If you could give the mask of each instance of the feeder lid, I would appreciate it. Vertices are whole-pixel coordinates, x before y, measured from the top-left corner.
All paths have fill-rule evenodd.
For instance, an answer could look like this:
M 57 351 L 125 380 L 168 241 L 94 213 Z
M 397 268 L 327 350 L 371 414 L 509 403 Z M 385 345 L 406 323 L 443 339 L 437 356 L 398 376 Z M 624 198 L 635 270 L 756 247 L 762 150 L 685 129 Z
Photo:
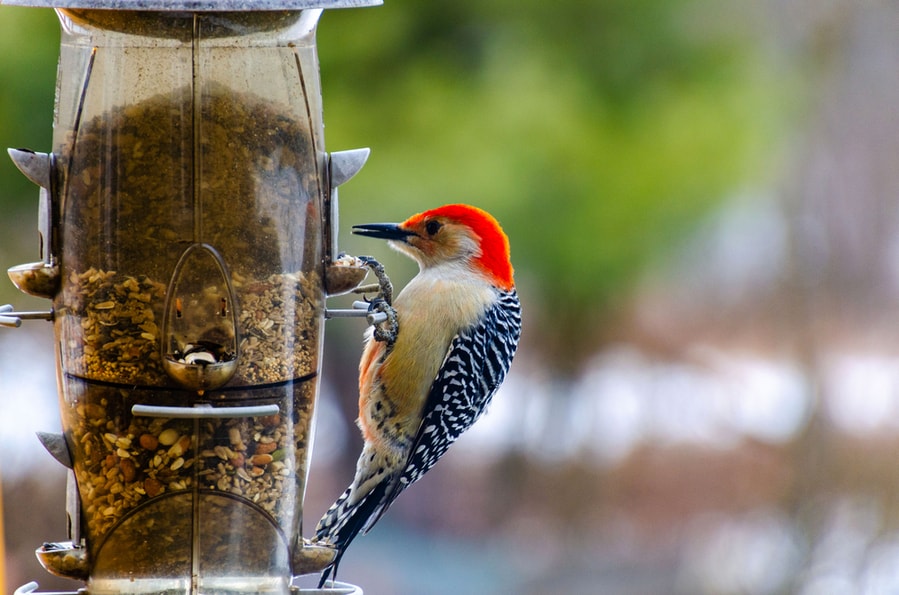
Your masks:
M 0 5 L 7 5 L 54 8 L 100 9 L 146 11 L 186 11 L 190 12 L 215 11 L 277 11 L 324 8 L 350 8 L 381 5 L 384 0 L 0 0 Z

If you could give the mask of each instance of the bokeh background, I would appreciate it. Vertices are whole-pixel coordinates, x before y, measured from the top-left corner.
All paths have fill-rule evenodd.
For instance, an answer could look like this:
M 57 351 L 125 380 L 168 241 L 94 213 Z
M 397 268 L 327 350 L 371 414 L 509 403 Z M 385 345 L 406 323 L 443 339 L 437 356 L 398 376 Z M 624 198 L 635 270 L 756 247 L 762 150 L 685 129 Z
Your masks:
M 341 567 L 341 578 L 362 586 L 367 594 L 874 594 L 899 592 L 899 165 L 899 5 L 885 0 L 584 0 L 576 3 L 521 0 L 389 0 L 380 8 L 326 12 L 318 28 L 328 150 L 372 147 L 367 167 L 340 191 L 343 223 L 390 221 L 450 201 L 472 202 L 496 214 L 511 238 L 525 325 L 520 352 L 491 410 L 427 477 L 401 497 L 375 530 L 355 543 Z M 32 555 L 42 541 L 64 539 L 64 472 L 41 448 L 33 432 L 58 429 L 51 325 L 31 321 L 18 330 L 0 330 L 0 451 L 6 544 L 6 591 L 34 579 L 46 590 L 78 587 L 45 574 Z M 0 145 L 49 150 L 59 32 L 51 10 L 0 7 Z M 328 322 L 323 387 L 307 502 L 307 531 L 349 481 L 360 442 L 353 424 L 361 322 L 338 320 Z M 5 267 L 36 259 L 36 189 L 5 159 L 0 159 L 0 263 Z M 398 286 L 415 274 L 414 265 L 377 244 L 343 233 L 342 249 L 382 257 Z M 25 309 L 47 307 L 0 281 L 0 301 Z

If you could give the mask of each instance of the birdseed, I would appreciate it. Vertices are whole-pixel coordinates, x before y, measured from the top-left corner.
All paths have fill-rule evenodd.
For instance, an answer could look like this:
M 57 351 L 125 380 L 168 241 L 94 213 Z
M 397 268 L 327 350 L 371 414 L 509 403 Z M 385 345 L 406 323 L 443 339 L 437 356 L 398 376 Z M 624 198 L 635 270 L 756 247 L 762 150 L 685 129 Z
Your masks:
M 207 84 L 199 113 L 201 134 L 195 139 L 192 126 L 192 91 L 186 88 L 84 119 L 58 151 L 62 208 L 60 227 L 62 286 L 53 303 L 62 371 L 62 418 L 81 498 L 83 526 L 89 550 L 108 576 L 171 575 L 187 561 L 174 544 L 190 521 L 179 502 L 207 502 L 199 521 L 205 552 L 255 549 L 261 569 L 272 554 L 271 543 L 255 543 L 252 533 L 236 540 L 217 512 L 224 506 L 232 515 L 251 510 L 270 518 L 279 536 L 298 536 L 307 465 L 310 422 L 315 397 L 323 308 L 319 154 L 312 150 L 309 126 L 296 109 Z M 222 257 L 233 292 L 237 370 L 224 387 L 201 394 L 181 388 L 166 372 L 162 362 L 173 341 L 164 325 L 167 292 L 181 254 L 199 242 L 211 246 Z M 278 404 L 278 415 L 246 418 L 180 419 L 134 416 L 132 404 L 188 407 L 200 401 L 222 407 L 237 404 Z M 226 295 L 221 279 L 209 279 L 209 291 Z
M 112 530 L 129 514 L 141 506 L 152 506 L 151 501 L 184 491 L 221 492 L 244 499 L 271 516 L 288 536 L 298 525 L 306 474 L 309 422 L 312 413 L 314 380 L 283 387 L 264 389 L 263 402 L 280 395 L 279 413 L 270 416 L 191 420 L 135 416 L 127 409 L 136 397 L 133 391 L 89 384 L 69 377 L 69 394 L 80 393 L 83 398 L 67 412 L 69 437 L 90 545 L 97 548 Z M 155 521 L 163 525 L 177 521 L 161 515 Z M 182 396 L 174 392 L 166 396 L 170 402 Z M 226 533 L 221 538 L 226 541 L 232 537 Z M 215 518 L 206 517 L 213 524 Z

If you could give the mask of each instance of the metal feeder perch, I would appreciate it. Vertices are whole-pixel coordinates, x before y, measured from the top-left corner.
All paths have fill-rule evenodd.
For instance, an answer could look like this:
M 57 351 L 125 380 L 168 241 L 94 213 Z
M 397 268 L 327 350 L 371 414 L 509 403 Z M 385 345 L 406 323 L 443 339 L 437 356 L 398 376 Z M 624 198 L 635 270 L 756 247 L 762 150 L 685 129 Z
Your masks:
M 19 312 L 0 306 L 0 324 L 14 327 L 31 318 L 52 320 L 55 330 L 63 435 L 40 434 L 44 446 L 70 471 L 67 498 L 68 540 L 38 548 L 37 557 L 50 573 L 85 581 L 89 593 L 241 594 L 246 593 L 362 593 L 353 585 L 331 584 L 322 589 L 301 589 L 293 579 L 323 569 L 335 552 L 302 539 L 302 516 L 325 317 L 358 315 L 380 324 L 386 316 L 366 309 L 326 312 L 325 296 L 352 291 L 365 277 L 370 263 L 354 258 L 337 258 L 337 187 L 360 170 L 369 150 L 325 153 L 315 32 L 322 9 L 381 4 L 377 0 L 7 0 L 6 4 L 54 7 L 62 26 L 52 153 L 11 148 L 10 155 L 21 171 L 41 188 L 39 210 L 40 261 L 10 268 L 9 277 L 25 293 L 53 300 L 47 312 Z M 30 593 L 38 586 L 31 582 L 17 592 Z

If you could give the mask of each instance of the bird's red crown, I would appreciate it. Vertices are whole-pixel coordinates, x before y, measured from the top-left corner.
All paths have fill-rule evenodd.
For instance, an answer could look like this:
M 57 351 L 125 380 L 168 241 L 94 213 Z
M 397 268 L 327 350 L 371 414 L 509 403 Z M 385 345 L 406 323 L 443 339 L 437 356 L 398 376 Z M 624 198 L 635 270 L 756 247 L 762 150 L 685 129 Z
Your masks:
M 477 265 L 492 278 L 497 285 L 506 291 L 514 288 L 513 269 L 510 258 L 510 246 L 508 238 L 495 218 L 487 212 L 477 207 L 465 204 L 449 204 L 414 215 L 401 224 L 405 228 L 414 227 L 427 220 L 444 218 L 469 227 L 478 238 L 480 243 L 480 253 L 474 260 Z

